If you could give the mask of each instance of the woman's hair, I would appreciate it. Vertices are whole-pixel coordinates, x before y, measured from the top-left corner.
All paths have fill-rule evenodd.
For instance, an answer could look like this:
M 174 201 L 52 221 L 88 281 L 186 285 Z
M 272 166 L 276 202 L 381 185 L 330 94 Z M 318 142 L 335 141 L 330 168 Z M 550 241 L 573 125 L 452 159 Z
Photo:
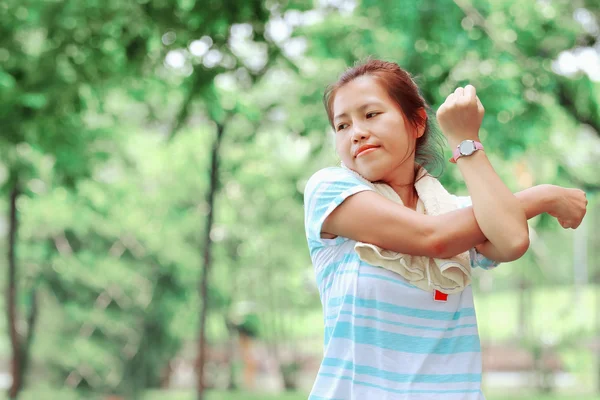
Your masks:
M 333 102 L 337 91 L 346 84 L 361 76 L 371 76 L 379 80 L 384 88 L 400 108 L 406 120 L 414 127 L 425 126 L 424 134 L 416 140 L 415 153 L 415 160 L 417 170 L 421 167 L 425 168 L 428 172 L 437 171 L 441 172 L 444 164 L 443 159 L 443 148 L 441 143 L 440 136 L 430 122 L 430 117 L 423 118 L 423 114 L 418 111 L 424 108 L 429 115 L 430 108 L 420 93 L 418 87 L 409 74 L 395 63 L 378 60 L 369 59 L 348 69 L 343 73 L 335 84 L 328 86 L 324 94 L 323 100 L 328 116 L 329 122 L 333 127 Z

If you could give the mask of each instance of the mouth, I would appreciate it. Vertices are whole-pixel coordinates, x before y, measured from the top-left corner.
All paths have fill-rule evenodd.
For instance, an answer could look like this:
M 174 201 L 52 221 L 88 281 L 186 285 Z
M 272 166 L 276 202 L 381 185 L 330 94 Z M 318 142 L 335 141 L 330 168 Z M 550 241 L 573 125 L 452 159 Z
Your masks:
M 355 158 L 365 155 L 374 151 L 379 148 L 379 146 L 371 145 L 365 145 L 358 148 L 358 149 L 355 153 Z

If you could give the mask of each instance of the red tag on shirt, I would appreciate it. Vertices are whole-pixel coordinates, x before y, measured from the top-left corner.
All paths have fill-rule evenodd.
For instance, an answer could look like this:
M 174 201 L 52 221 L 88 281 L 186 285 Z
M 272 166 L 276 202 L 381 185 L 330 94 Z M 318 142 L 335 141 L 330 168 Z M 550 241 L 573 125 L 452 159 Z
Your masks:
M 435 289 L 433 293 L 434 301 L 446 302 L 448 297 L 448 294 L 441 292 Z

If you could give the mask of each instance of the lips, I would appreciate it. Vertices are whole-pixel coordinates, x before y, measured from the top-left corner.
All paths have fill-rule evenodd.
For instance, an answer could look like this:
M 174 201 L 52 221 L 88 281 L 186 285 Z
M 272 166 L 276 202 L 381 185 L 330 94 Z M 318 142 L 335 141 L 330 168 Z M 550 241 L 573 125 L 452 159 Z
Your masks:
M 356 150 L 354 156 L 357 157 L 361 156 L 362 155 L 367 153 L 365 152 L 369 152 L 380 147 L 381 146 L 371 145 L 373 144 L 368 144 L 360 147 Z

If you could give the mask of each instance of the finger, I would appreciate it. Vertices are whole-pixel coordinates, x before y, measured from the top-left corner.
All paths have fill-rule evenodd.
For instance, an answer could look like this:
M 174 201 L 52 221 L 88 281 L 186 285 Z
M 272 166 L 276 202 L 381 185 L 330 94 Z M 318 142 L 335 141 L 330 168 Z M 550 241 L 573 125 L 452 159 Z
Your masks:
M 475 101 L 476 97 L 477 98 L 476 94 L 476 90 L 474 86 L 469 84 L 465 87 L 464 92 L 465 97 L 469 99 L 471 101 Z
M 462 97 L 464 94 L 464 89 L 461 87 L 459 87 L 455 90 L 454 94 L 458 97 Z
M 440 115 L 442 115 L 445 111 L 446 103 L 443 103 L 438 109 L 436 113 L 436 118 L 440 119 Z
M 448 101 L 448 99 L 447 98 L 445 102 L 441 104 L 436 113 L 436 117 L 438 118 L 442 115 L 445 114 L 449 106 Z
M 478 110 L 480 113 L 484 113 L 485 111 L 484 107 L 480 100 L 478 96 L 476 96 L 476 98 Z

